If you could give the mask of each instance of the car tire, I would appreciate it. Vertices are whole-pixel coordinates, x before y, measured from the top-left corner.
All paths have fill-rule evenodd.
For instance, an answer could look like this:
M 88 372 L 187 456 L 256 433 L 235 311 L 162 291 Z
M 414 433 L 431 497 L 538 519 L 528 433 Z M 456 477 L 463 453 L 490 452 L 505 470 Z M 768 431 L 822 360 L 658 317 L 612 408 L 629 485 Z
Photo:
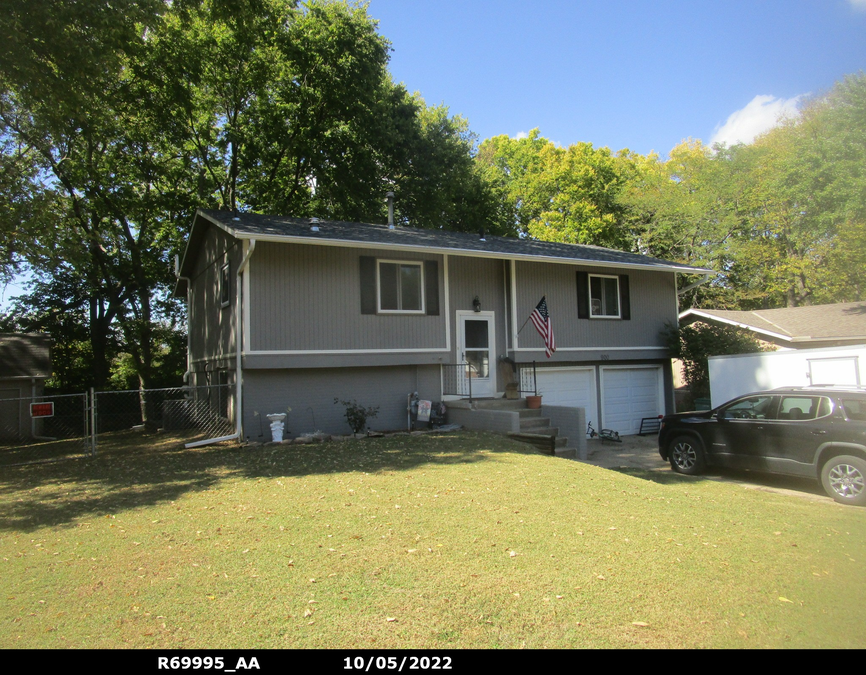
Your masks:
M 866 461 L 858 457 L 845 455 L 841 455 L 832 458 L 825 463 L 821 471 L 821 481 L 827 494 L 839 503 L 860 506 L 866 506 Z
M 674 471 L 685 475 L 698 475 L 704 472 L 706 466 L 706 462 L 702 445 L 696 437 L 688 435 L 674 437 L 668 447 L 668 455 L 671 466 Z

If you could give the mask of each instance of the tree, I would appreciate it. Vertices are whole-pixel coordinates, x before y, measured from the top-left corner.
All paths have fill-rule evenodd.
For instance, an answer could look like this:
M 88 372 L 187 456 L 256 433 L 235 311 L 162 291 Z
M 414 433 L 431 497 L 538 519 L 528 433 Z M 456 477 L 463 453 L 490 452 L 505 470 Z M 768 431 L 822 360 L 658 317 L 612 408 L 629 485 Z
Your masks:
M 713 356 L 759 352 L 765 350 L 758 341 L 746 332 L 731 326 L 711 326 L 700 322 L 686 326 L 668 325 L 662 333 L 671 357 L 682 361 L 685 379 L 693 398 L 709 397 L 710 389 L 708 357 Z
M 38 289 L 54 294 L 53 307 L 88 308 L 80 317 L 89 335 L 94 386 L 105 387 L 118 356 L 109 346 L 116 337 L 144 389 L 161 379 L 161 349 L 174 328 L 178 304 L 172 297 L 171 255 L 181 250 L 182 234 L 197 206 L 357 220 L 384 220 L 386 191 L 396 190 L 401 219 L 413 225 L 462 228 L 495 223 L 498 213 L 492 192 L 472 166 L 473 139 L 464 120 L 448 116 L 446 107 L 430 108 L 390 80 L 387 70 L 388 44 L 364 9 L 339 2 L 312 0 L 299 8 L 295 0 L 192 0 L 46 3 L 43 21 L 61 27 L 55 42 L 46 41 L 20 0 L 13 0 L 13 20 L 25 28 L 19 33 L 4 24 L 18 47 L 1 52 L 7 75 L 0 82 L 0 185 L 17 198 L 0 218 L 0 251 L 9 271 L 22 259 L 36 273 Z M 55 269 L 68 271 L 69 284 L 50 284 Z

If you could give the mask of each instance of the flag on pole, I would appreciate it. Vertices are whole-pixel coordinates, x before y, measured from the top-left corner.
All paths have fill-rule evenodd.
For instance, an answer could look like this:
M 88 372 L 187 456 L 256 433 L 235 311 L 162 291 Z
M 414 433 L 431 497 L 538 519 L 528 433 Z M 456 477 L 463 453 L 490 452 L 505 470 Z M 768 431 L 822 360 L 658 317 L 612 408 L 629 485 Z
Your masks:
M 556 351 L 553 329 L 546 302 L 546 296 L 544 296 L 534 309 L 530 317 L 535 327 L 544 341 L 545 345 L 545 352 L 547 357 L 550 358 L 551 354 Z

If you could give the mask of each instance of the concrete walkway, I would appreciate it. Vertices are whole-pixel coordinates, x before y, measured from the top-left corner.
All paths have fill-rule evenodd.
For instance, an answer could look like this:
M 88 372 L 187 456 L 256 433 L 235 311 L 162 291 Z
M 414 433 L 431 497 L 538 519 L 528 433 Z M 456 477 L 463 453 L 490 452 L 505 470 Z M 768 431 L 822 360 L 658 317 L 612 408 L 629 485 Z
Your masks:
M 647 436 L 622 436 L 622 443 L 607 442 L 596 438 L 587 441 L 588 458 L 583 462 L 605 468 L 636 468 L 652 470 L 670 470 L 670 464 L 659 457 L 656 435 L 652 434 Z

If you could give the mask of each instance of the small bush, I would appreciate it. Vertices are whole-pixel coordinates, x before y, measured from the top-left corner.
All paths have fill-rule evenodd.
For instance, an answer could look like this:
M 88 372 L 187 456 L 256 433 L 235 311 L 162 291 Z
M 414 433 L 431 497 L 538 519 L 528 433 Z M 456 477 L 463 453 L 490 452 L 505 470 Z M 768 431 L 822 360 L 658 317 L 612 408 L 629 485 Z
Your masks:
M 341 404 L 346 407 L 345 415 L 348 423 L 354 434 L 360 433 L 366 429 L 368 420 L 376 417 L 380 406 L 374 406 L 366 408 L 360 405 L 354 400 L 351 402 L 334 398 L 334 404 Z

